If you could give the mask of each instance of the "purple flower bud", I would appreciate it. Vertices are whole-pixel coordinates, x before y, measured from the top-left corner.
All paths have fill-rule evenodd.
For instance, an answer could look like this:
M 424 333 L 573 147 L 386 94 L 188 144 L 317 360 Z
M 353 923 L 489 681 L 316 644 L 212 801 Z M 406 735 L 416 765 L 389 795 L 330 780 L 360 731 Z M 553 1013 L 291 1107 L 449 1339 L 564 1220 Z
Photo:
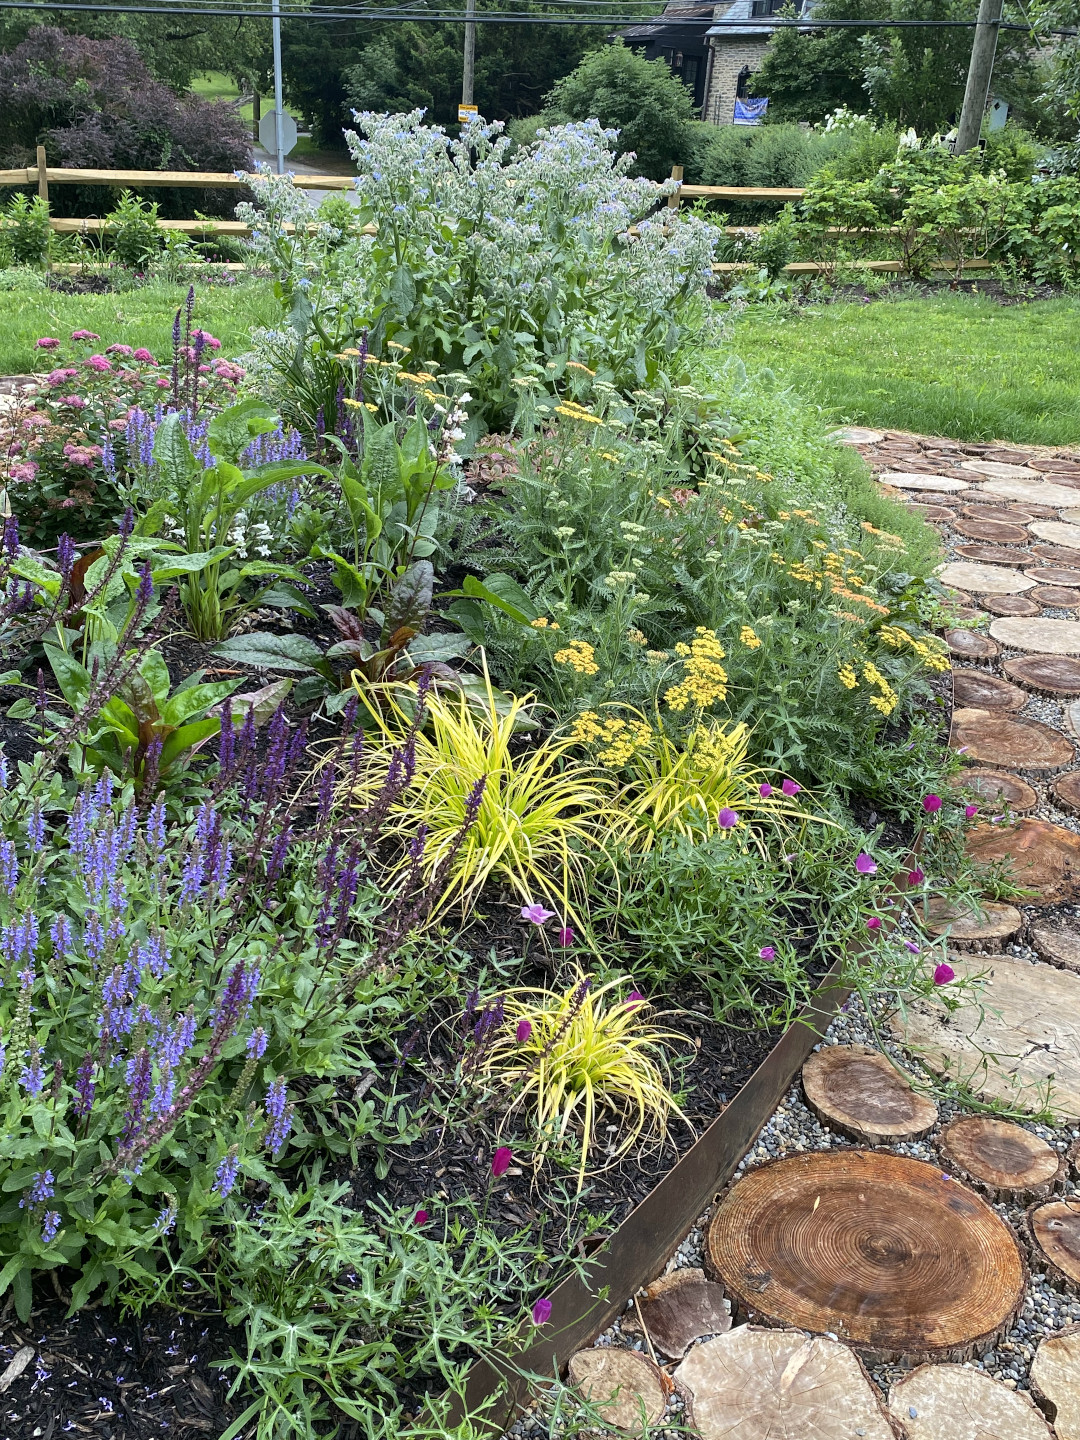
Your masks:
M 496 1148 L 491 1164 L 491 1173 L 494 1179 L 501 1178 L 509 1168 L 512 1162 L 512 1152 L 510 1148 L 505 1146 Z
M 530 1039 L 533 1028 L 531 1022 L 526 1019 L 522 1019 L 518 1024 L 516 1031 L 516 1039 L 518 1043 L 524 1043 Z
M 52 1242 L 61 1226 L 61 1217 L 58 1211 L 48 1210 L 42 1219 L 41 1236 L 43 1243 L 47 1245 Z
M 227 1153 L 218 1167 L 215 1180 L 210 1190 L 221 1198 L 227 1197 L 234 1187 L 239 1171 L 239 1158 L 234 1146 Z
M 140 579 L 136 590 L 135 599 L 137 606 L 144 607 L 148 605 L 153 595 L 153 582 L 150 564 L 148 560 L 143 566 L 140 572 Z
M 61 576 L 66 580 L 70 575 L 74 565 L 76 551 L 74 543 L 66 533 L 59 537 L 57 549 L 57 563 Z
M 533 1324 L 538 1327 L 542 1326 L 550 1320 L 552 1309 L 552 1301 L 547 1298 L 540 1298 L 535 1303 L 531 1311 Z

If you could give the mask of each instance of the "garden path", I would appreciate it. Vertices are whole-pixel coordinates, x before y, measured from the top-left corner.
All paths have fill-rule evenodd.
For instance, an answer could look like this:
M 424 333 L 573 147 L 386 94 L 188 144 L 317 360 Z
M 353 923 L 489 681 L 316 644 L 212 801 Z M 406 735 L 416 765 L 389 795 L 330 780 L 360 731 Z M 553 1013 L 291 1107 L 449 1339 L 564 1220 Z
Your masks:
M 915 1003 L 883 1034 L 862 1010 L 846 1007 L 763 1132 L 724 1197 L 702 1217 L 661 1276 L 596 1343 L 634 1356 L 620 1367 L 619 1413 L 605 1413 L 609 1424 L 640 1435 L 640 1413 L 662 1427 L 691 1420 L 703 1440 L 859 1436 L 916 1440 L 1080 1440 L 1080 941 L 1080 452 L 980 444 L 850 427 L 835 438 L 859 449 L 889 493 L 918 509 L 940 532 L 947 555 L 940 577 L 956 592 L 946 641 L 955 660 L 952 744 L 968 762 L 961 782 L 977 792 L 985 819 L 970 832 L 968 849 L 1009 881 L 1009 903 L 991 902 L 978 917 L 937 905 L 928 928 L 947 939 L 953 969 L 987 977 L 980 1004 L 963 1003 L 943 1020 L 941 1007 Z M 910 1069 L 916 1057 L 950 1082 L 928 1123 L 913 1128 L 909 1115 L 923 1105 L 900 1078 L 821 1093 L 822 1050 L 851 1046 L 829 1069 L 838 1076 L 863 1073 L 867 1041 Z M 982 1118 L 983 1101 L 1004 1102 L 1021 1124 Z M 717 1314 L 718 1281 L 742 1325 Z M 537 1421 L 526 1415 L 514 1430 L 533 1434 Z

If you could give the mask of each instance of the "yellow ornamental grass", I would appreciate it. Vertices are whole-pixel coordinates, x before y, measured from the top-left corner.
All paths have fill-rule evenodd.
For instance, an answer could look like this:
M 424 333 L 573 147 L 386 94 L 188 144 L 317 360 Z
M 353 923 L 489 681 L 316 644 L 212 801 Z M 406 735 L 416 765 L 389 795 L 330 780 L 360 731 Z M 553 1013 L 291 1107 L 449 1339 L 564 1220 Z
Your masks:
M 429 883 L 446 857 L 453 854 L 438 908 L 456 904 L 465 909 L 487 881 L 502 883 L 526 904 L 541 898 L 580 924 L 573 898 L 585 892 L 586 854 L 600 850 L 617 817 L 611 801 L 614 784 L 567 756 L 574 743 L 568 738 L 552 739 L 515 755 L 511 747 L 516 725 L 533 697 L 514 698 L 500 711 L 488 680 L 483 706 L 474 708 L 462 693 L 444 692 L 428 697 L 428 721 L 415 739 L 415 778 L 390 809 L 384 833 L 397 837 L 402 847 L 391 868 L 400 874 L 409 863 L 405 848 L 423 825 L 427 829 L 421 869 Z M 366 809 L 380 791 L 395 752 L 410 729 L 410 718 L 391 698 L 384 708 L 368 705 L 383 742 L 369 749 L 350 802 Z M 465 819 L 467 800 L 482 777 L 485 782 L 476 819 L 454 854 L 453 848 Z M 372 688 L 358 678 L 353 682 L 364 700 Z
M 508 1028 L 493 1044 L 484 1063 L 485 1071 L 516 1093 L 516 1104 L 532 1109 L 540 1137 L 540 1156 L 580 1127 L 581 1159 L 578 1171 L 578 1190 L 583 1185 L 601 1111 L 617 1117 L 623 1132 L 611 1162 L 632 1147 L 646 1131 L 662 1140 L 673 1114 L 686 1121 L 672 1094 L 664 1044 L 684 1041 L 683 1036 L 656 1028 L 645 1019 L 646 1003 L 635 990 L 627 994 L 628 979 L 616 978 L 595 989 L 579 969 L 571 987 L 561 992 L 538 988 L 518 989 L 505 998 Z

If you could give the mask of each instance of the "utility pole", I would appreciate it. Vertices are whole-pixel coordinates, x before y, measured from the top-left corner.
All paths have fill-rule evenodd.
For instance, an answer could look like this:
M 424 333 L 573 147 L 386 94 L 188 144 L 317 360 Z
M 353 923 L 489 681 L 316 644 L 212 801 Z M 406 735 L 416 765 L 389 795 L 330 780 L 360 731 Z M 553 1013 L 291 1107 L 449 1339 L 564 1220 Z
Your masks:
M 464 44 L 462 98 L 462 106 L 469 106 L 473 105 L 476 35 L 476 24 L 475 19 L 476 7 L 475 0 L 467 0 Z
M 977 145 L 988 98 L 1003 8 L 1003 0 L 980 0 L 979 8 L 963 104 L 954 151 L 958 156 Z
M 273 0 L 272 19 L 272 29 L 274 76 L 276 172 L 280 175 L 284 174 L 283 97 L 281 47 L 280 0 Z

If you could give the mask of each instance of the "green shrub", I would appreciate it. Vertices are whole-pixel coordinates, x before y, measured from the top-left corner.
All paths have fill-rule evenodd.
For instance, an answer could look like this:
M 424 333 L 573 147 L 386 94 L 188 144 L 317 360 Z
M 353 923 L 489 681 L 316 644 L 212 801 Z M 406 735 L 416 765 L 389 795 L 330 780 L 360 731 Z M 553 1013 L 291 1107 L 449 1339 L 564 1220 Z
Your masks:
M 845 153 L 854 143 L 851 133 L 845 131 L 829 132 L 805 129 L 793 122 L 754 127 L 725 126 L 709 127 L 711 134 L 697 144 L 693 152 L 694 179 L 697 183 L 729 186 L 802 188 L 826 164 Z M 775 202 L 748 202 L 724 202 L 735 224 L 772 218 L 776 213 Z
M 42 268 L 48 263 L 51 238 L 48 204 L 38 196 L 30 197 L 21 194 L 14 196 L 0 216 L 0 259 L 14 264 Z
M 158 204 L 137 196 L 130 191 L 123 190 L 115 207 L 106 218 L 107 231 L 115 260 L 122 266 L 135 270 L 144 270 L 162 247 L 162 233 L 158 227 Z

